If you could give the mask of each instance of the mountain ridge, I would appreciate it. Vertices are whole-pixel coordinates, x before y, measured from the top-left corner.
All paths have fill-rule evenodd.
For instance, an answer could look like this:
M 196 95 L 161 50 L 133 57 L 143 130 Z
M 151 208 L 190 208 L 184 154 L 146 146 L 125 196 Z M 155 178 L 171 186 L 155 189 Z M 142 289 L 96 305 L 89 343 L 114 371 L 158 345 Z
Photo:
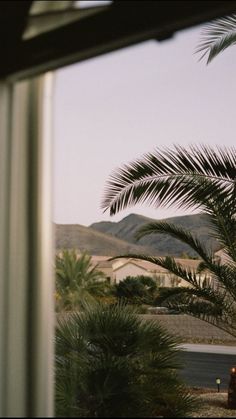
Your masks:
M 201 213 L 197 214 L 173 217 L 159 220 L 132 213 L 122 219 L 118 222 L 108 221 L 104 221 L 93 223 L 88 227 L 77 224 L 55 224 L 56 240 L 56 249 L 67 248 L 75 248 L 81 251 L 87 251 L 91 254 L 113 256 L 130 253 L 139 253 L 160 256 L 169 255 L 178 257 L 185 253 L 191 257 L 196 257 L 196 253 L 186 245 L 166 235 L 158 235 L 154 234 L 144 237 L 137 242 L 134 237 L 136 231 L 143 225 L 150 222 L 164 221 L 172 223 L 189 231 L 198 237 L 204 243 L 207 248 L 211 247 L 214 252 L 220 247 L 217 243 L 210 235 L 210 227 L 207 221 L 207 216 Z
M 136 245 L 120 239 L 95 230 L 95 229 L 78 224 L 55 224 L 56 249 L 76 249 L 82 252 L 86 251 L 93 255 L 101 255 L 114 256 L 118 254 L 135 253 L 140 253 L 149 254 L 153 250 L 140 245 Z
M 162 219 L 155 219 L 136 214 L 131 214 L 116 223 L 110 224 L 104 224 L 107 222 L 93 223 L 90 227 L 98 230 L 117 238 L 121 238 L 131 243 L 135 243 L 143 246 L 147 246 L 152 249 L 153 254 L 157 254 L 161 256 L 165 255 L 169 255 L 178 257 L 185 253 L 192 257 L 196 257 L 197 255 L 190 247 L 173 238 L 171 238 L 167 235 L 153 234 L 144 237 L 137 242 L 135 239 L 135 234 L 141 226 L 147 223 L 161 221 L 172 223 L 191 232 L 193 234 L 204 243 L 207 248 L 212 248 L 213 252 L 219 249 L 219 246 L 215 239 L 212 238 L 210 234 L 210 226 L 206 214 L 199 213 L 199 214 L 188 215 L 173 217 Z

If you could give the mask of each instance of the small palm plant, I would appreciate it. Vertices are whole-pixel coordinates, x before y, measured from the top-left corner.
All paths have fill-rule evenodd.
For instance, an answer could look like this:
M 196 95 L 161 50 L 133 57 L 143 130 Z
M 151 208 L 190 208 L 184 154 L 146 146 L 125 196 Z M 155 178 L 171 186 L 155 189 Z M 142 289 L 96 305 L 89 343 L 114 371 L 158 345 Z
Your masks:
M 67 311 L 79 309 L 83 307 L 84 302 L 93 302 L 95 297 L 104 296 L 109 292 L 109 285 L 105 279 L 104 273 L 97 268 L 99 267 L 92 265 L 91 256 L 85 253 L 78 256 L 75 250 L 65 250 L 60 254 L 56 255 L 56 286 L 57 308 L 58 311 L 64 310 Z
M 182 417 L 190 413 L 192 409 L 196 408 L 196 402 L 178 377 L 179 362 L 178 357 L 179 351 L 177 339 L 172 337 L 155 322 L 143 321 L 125 305 L 106 306 L 98 304 L 86 308 L 84 312 L 71 314 L 58 324 L 56 332 L 56 416 L 71 417 Z
M 213 252 L 188 231 L 175 225 L 161 221 L 143 226 L 137 234 L 138 239 L 150 234 L 167 234 L 181 241 L 191 247 L 201 260 L 197 271 L 187 269 L 180 265 L 171 257 L 161 258 L 143 255 L 122 255 L 116 256 L 142 259 L 154 263 L 168 270 L 177 277 L 184 279 L 190 286 L 170 289 L 165 301 L 171 308 L 183 310 L 187 313 L 209 322 L 236 336 L 236 206 L 236 153 L 234 147 L 228 150 L 224 148 L 200 147 L 192 147 L 186 148 L 177 146 L 172 149 L 161 149 L 148 154 L 113 173 L 108 183 L 103 204 L 104 210 L 109 209 L 111 215 L 115 214 L 125 208 L 138 203 L 147 203 L 156 207 L 161 206 L 173 206 L 186 209 L 197 209 L 203 211 L 207 216 L 212 235 L 224 250 L 225 258 L 224 263 L 217 261 Z

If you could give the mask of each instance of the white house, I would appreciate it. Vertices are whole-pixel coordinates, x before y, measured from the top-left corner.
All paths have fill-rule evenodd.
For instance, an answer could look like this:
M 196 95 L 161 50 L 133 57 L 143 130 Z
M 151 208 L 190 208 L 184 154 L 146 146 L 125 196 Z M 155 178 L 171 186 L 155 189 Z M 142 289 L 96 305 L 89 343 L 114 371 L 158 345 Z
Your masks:
M 146 261 L 130 258 L 124 258 L 108 261 L 109 257 L 105 256 L 92 256 L 92 262 L 98 266 L 98 269 L 102 270 L 105 273 L 106 277 L 110 279 L 111 283 L 118 283 L 123 280 L 128 276 L 138 276 L 140 275 L 149 276 L 156 280 L 159 286 L 173 287 L 174 286 L 190 286 L 187 282 L 182 279 L 171 273 L 167 270 L 153 263 Z M 188 269 L 192 271 L 196 271 L 199 264 L 200 260 L 188 259 L 181 259 L 177 258 L 174 260 L 183 267 Z M 206 276 L 205 272 L 204 274 L 198 275 L 199 278 L 203 280 Z M 207 279 L 210 279 L 209 275 Z

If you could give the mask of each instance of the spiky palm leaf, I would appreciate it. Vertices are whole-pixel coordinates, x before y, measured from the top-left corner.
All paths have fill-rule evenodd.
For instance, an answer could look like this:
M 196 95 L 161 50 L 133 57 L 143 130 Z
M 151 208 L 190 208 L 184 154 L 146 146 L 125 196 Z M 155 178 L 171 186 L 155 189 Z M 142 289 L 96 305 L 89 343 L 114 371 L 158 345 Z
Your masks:
M 138 259 L 146 260 L 164 268 L 173 274 L 190 284 L 191 290 L 184 288 L 170 290 L 169 294 L 165 296 L 165 301 L 173 308 L 177 309 L 180 301 L 184 296 L 186 306 L 184 311 L 197 317 L 205 320 L 229 332 L 234 335 L 236 334 L 236 306 L 235 308 L 236 294 L 235 277 L 236 273 L 235 262 L 230 257 L 230 263 L 222 265 L 215 261 L 213 253 L 206 250 L 204 245 L 188 231 L 167 222 L 155 222 L 142 226 L 135 236 L 139 239 L 149 234 L 167 234 L 177 239 L 191 247 L 198 255 L 202 261 L 197 272 L 187 270 L 176 263 L 174 259 L 169 257 L 163 258 L 148 257 L 145 255 L 123 255 L 122 257 L 130 257 Z M 207 287 L 203 280 L 199 280 L 199 272 L 204 270 L 208 272 L 213 280 Z M 225 226 L 219 234 L 224 235 L 229 229 L 227 222 L 227 212 L 223 220 L 222 215 L 219 222 L 221 230 L 223 222 Z M 234 241 L 228 246 L 230 252 L 231 246 L 235 253 Z M 217 220 L 214 213 L 214 219 L 215 229 L 218 225 Z M 221 289 L 216 289 L 216 283 L 221 285 Z M 181 307 L 182 312 L 184 307 Z
M 235 281 L 236 273 L 236 156 L 235 149 L 204 147 L 195 147 L 185 148 L 177 146 L 172 149 L 157 150 L 154 154 L 147 154 L 143 158 L 125 166 L 113 174 L 108 184 L 103 206 L 113 214 L 131 205 L 142 202 L 146 202 L 155 206 L 168 206 L 173 205 L 185 208 L 201 208 L 207 215 L 212 234 L 224 249 L 227 260 L 223 265 L 216 261 L 211 250 L 206 250 L 205 246 L 195 237 L 190 232 L 171 224 L 161 222 L 153 223 L 143 226 L 137 234 L 137 239 L 149 234 L 168 234 L 191 247 L 199 256 L 202 261 L 197 272 L 191 272 L 178 265 L 173 258 L 156 258 L 143 255 L 122 255 L 122 257 L 141 259 L 154 263 L 168 270 L 173 274 L 185 280 L 191 286 L 191 290 L 183 289 L 170 292 L 171 302 L 186 299 L 188 313 L 203 319 L 220 327 L 236 336 L 236 285 Z M 199 273 L 205 270 L 209 272 L 213 281 L 207 285 L 204 281 L 199 281 Z
M 155 257 L 144 255 L 128 254 L 109 258 L 112 260 L 119 258 L 129 258 L 147 261 L 162 267 L 177 277 L 185 281 L 190 287 L 183 286 L 166 290 L 165 294 L 160 301 L 170 308 L 196 317 L 218 327 L 236 337 L 236 304 L 235 269 L 230 270 L 230 268 L 210 262 L 210 270 L 206 275 L 204 280 L 199 274 L 198 270 L 189 269 L 176 262 L 174 258 L 170 257 Z M 221 287 L 216 286 L 214 279 L 221 283 Z M 211 279 L 209 282 L 209 273 L 211 273 Z
M 155 233 L 160 234 L 166 234 L 176 239 L 181 240 L 181 242 L 186 244 L 192 248 L 203 260 L 207 260 L 209 263 L 213 256 L 205 247 L 199 240 L 198 238 L 193 236 L 190 232 L 180 227 L 170 223 L 164 222 L 155 222 L 151 223 L 145 224 L 140 228 L 139 228 L 135 235 L 136 239 L 140 239 L 145 236 Z
M 204 29 L 202 33 L 202 37 L 200 41 L 199 45 L 196 50 L 197 53 L 202 53 L 200 59 L 203 59 L 207 54 L 207 64 L 211 62 L 216 56 L 229 47 L 236 44 L 236 15 L 234 14 L 224 18 L 218 19 L 208 24 Z
M 194 408 L 194 401 L 180 380 L 177 371 L 181 366 L 178 358 L 179 348 L 179 340 L 171 336 L 166 332 L 155 322 L 144 322 L 125 305 L 107 306 L 98 304 L 88 308 L 82 313 L 76 313 L 59 322 L 56 333 L 56 408 L 57 416 L 110 417 L 183 417 Z
M 136 204 L 145 203 L 157 207 L 161 205 L 169 206 L 173 205 L 187 209 L 190 208 L 204 208 L 214 199 L 216 194 L 223 202 L 228 196 L 235 199 L 236 159 L 235 149 L 216 148 L 201 146 L 194 146 L 187 148 L 175 146 L 172 149 L 168 148 L 158 149 L 151 153 L 145 154 L 142 158 L 123 166 L 112 173 L 105 187 L 105 195 L 102 203 L 102 207 L 105 211 L 109 209 L 111 215 Z
M 138 240 L 143 237 L 154 233 L 159 234 L 166 234 L 178 240 L 187 245 L 198 254 L 204 263 L 204 267 L 216 275 L 220 274 L 223 275 L 223 272 L 226 268 L 226 266 L 220 266 L 216 263 L 214 255 L 210 249 L 206 249 L 205 245 L 195 236 L 194 236 L 188 231 L 180 227 L 170 223 L 164 222 L 154 222 L 143 225 L 136 233 L 135 236 Z M 229 257 L 229 263 L 236 262 L 235 254 L 236 254 L 236 226 L 234 217 L 227 217 L 227 213 L 225 210 L 219 213 L 214 207 L 212 214 L 208 214 L 208 218 L 209 226 L 212 227 L 211 234 L 223 245 L 225 252 Z M 229 267 L 228 265 L 227 274 L 229 277 Z

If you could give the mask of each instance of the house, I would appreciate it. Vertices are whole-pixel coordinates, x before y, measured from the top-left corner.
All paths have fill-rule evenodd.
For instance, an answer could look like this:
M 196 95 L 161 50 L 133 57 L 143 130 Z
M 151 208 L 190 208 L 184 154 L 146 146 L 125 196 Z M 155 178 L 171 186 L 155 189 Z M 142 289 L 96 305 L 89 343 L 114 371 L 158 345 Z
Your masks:
M 111 283 L 118 283 L 123 280 L 128 276 L 137 276 L 142 275 L 151 277 L 157 281 L 158 286 L 172 287 L 177 286 L 190 286 L 187 282 L 182 279 L 171 273 L 167 270 L 153 263 L 146 261 L 137 259 L 129 258 L 123 258 L 117 259 L 110 261 L 108 256 L 92 256 L 92 262 L 97 265 L 99 270 L 101 270 L 105 273 L 106 277 L 110 279 Z M 180 264 L 183 267 L 196 272 L 199 264 L 200 260 L 189 259 L 185 259 L 175 258 L 176 262 Z M 202 281 L 206 279 L 206 272 L 201 274 L 197 274 L 198 278 Z M 206 280 L 210 280 L 210 276 L 208 275 Z
M 114 282 L 118 283 L 123 280 L 128 276 L 133 276 L 142 275 L 149 276 L 156 280 L 159 286 L 171 287 L 176 286 L 190 286 L 187 282 L 180 278 L 174 275 L 167 270 L 153 263 L 146 261 L 134 259 L 123 259 L 123 263 L 113 267 L 114 277 Z M 183 259 L 175 259 L 177 263 L 179 263 L 184 267 L 191 270 L 196 271 L 197 268 L 200 261 L 199 260 Z

